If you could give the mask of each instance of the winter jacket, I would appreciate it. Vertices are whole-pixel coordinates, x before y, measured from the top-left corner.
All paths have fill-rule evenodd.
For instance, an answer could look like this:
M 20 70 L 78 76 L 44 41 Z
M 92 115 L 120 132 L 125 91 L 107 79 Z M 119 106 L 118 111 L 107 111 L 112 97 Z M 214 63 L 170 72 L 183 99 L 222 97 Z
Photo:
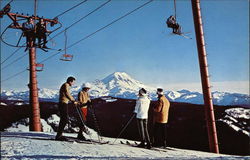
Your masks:
M 154 108 L 154 121 L 160 123 L 167 123 L 168 121 L 168 115 L 170 104 L 170 103 L 167 98 L 164 95 L 160 97 L 159 98 L 155 107 Z
M 87 107 L 87 102 L 90 101 L 91 101 L 90 98 L 89 93 L 85 91 L 80 91 L 78 94 L 78 100 L 80 104 L 80 107 Z
M 136 102 L 136 104 L 135 108 L 134 113 L 136 113 L 136 118 L 141 119 L 147 119 L 148 117 L 148 113 L 150 102 L 150 101 L 147 96 L 142 96 L 141 98 L 140 96 Z
M 33 31 L 34 29 L 34 24 L 26 22 L 22 24 L 23 30 L 26 31 Z
M 60 103 L 64 103 L 68 104 L 70 100 L 71 101 L 74 102 L 75 100 L 71 94 L 70 91 L 70 86 L 67 82 L 63 84 L 60 89 L 59 94 L 59 101 Z

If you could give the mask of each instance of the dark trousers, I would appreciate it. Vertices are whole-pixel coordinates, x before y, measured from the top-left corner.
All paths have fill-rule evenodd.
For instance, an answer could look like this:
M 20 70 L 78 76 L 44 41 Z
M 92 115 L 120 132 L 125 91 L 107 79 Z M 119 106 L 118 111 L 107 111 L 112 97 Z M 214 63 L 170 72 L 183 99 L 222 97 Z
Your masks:
M 38 32 L 37 35 L 38 41 L 38 45 L 41 45 L 41 43 L 44 47 L 47 42 L 47 36 L 45 32 Z M 43 39 L 43 44 L 42 42 Z
M 166 124 L 168 123 L 159 123 L 155 122 L 154 127 L 154 145 L 157 146 L 165 146 L 166 148 Z
M 60 120 L 59 124 L 58 133 L 57 131 L 57 136 L 61 136 L 65 127 L 68 122 L 68 104 L 64 103 L 59 103 Z
M 150 144 L 150 140 L 148 132 L 147 121 L 147 119 L 138 119 L 137 117 L 137 124 L 139 132 L 141 143 L 145 144 L 143 143 L 147 142 L 147 144 Z
M 34 31 L 26 31 L 27 32 L 24 32 L 25 37 L 26 35 L 26 42 L 27 46 L 25 47 L 31 47 L 32 43 L 31 45 L 30 42 L 33 41 L 33 46 L 35 43 L 35 36 L 33 32 Z

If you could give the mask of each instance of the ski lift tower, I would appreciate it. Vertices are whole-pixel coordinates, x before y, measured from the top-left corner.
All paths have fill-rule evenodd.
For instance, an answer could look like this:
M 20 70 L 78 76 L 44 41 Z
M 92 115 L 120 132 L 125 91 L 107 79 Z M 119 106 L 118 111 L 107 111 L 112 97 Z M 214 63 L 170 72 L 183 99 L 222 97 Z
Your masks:
M 30 104 L 32 112 L 31 111 L 30 122 L 30 131 L 35 131 L 39 132 L 43 130 L 41 128 L 40 115 L 40 111 L 38 95 L 37 79 L 37 75 L 36 73 L 37 71 L 41 71 L 43 67 L 43 64 L 40 64 L 36 63 L 36 49 L 34 40 L 35 38 L 31 38 L 27 39 L 27 43 L 26 43 L 29 50 L 29 66 L 28 70 L 30 71 L 30 81 L 28 85 L 30 92 Z M 24 20 L 29 20 L 27 19 L 32 18 L 35 20 L 39 20 L 39 17 L 35 15 L 31 16 L 26 16 L 22 14 L 14 13 L 10 13 L 10 4 L 7 4 L 4 9 L 0 11 L 0 18 L 1 18 L 5 15 L 6 15 L 13 21 L 12 25 L 8 26 L 10 27 L 8 28 L 24 30 L 23 29 L 22 25 L 17 22 Z M 44 21 L 50 23 L 52 27 L 55 24 L 60 23 L 55 19 L 49 19 L 43 18 Z M 36 31 L 34 30 L 32 34 L 35 35 Z
M 216 127 L 214 113 L 212 98 L 211 94 L 208 69 L 208 65 L 206 55 L 207 57 L 205 46 L 204 34 L 203 30 L 201 14 L 200 7 L 200 0 L 191 0 L 192 6 L 194 23 L 196 35 L 196 40 L 198 52 L 199 61 L 202 84 L 203 95 L 205 106 L 205 113 L 207 126 L 209 145 L 210 151 L 215 153 L 219 153 L 219 149 L 218 144 Z

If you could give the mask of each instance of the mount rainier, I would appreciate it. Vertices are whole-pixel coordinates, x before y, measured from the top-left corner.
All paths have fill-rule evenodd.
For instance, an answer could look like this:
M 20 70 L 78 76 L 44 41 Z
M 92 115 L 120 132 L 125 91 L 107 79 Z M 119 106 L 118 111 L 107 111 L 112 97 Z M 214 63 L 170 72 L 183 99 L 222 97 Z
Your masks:
M 112 74 L 101 80 L 96 80 L 93 82 L 91 82 L 91 87 L 90 94 L 92 98 L 96 98 L 106 96 L 110 96 L 120 98 L 133 99 L 137 99 L 138 90 L 141 88 L 145 88 L 148 92 L 149 97 L 153 100 L 156 100 L 156 88 L 146 85 L 132 78 L 131 76 L 124 72 L 116 72 Z M 246 94 L 235 93 L 221 92 L 212 92 L 213 99 L 213 103 L 217 105 L 245 105 L 250 106 L 250 96 Z M 168 99 L 173 102 L 179 102 L 199 104 L 203 104 L 203 95 L 198 92 L 194 92 L 186 90 L 182 90 L 178 91 L 165 91 L 165 94 Z M 15 100 L 22 100 L 27 101 L 29 98 L 29 90 L 24 91 L 20 91 L 8 90 L 10 91 L 2 90 L 1 95 L 2 99 Z M 44 89 L 39 89 L 39 99 L 46 101 L 58 101 L 58 97 L 59 91 L 50 89 L 42 88 Z M 81 86 L 73 86 L 71 91 L 74 96 L 77 96 L 77 93 L 81 90 Z

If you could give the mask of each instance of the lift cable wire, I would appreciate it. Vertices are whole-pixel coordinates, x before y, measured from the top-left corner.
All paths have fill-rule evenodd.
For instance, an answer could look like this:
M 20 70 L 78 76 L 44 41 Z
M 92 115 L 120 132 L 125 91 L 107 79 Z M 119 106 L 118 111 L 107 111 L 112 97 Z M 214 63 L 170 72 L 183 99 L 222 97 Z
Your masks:
M 27 69 L 25 69 L 21 71 L 5 79 L 1 81 L 1 83 L 8 80 L 13 78 L 27 71 Z
M 26 54 L 28 53 L 24 54 L 21 56 L 17 58 L 13 61 L 2 68 L 1 69 L 3 70 L 15 63 L 23 58 L 27 55 L 29 54 Z
M 4 60 L 3 61 L 2 63 L 1 61 L 1 65 L 13 56 L 21 49 L 21 48 L 22 47 L 18 48 L 10 55 Z
M 14 0 L 10 0 L 7 4 L 11 4 Z
M 176 0 L 174 0 L 174 9 L 175 15 L 175 19 L 177 19 L 177 15 L 176 4 Z
M 81 18 L 69 26 L 65 29 L 58 33 L 54 36 L 47 40 L 49 41 L 63 33 L 66 29 L 67 30 L 75 25 L 84 19 L 89 16 L 93 13 L 105 6 L 105 5 L 111 1 L 112 0 L 109 0 L 107 1 L 96 8 L 92 11 L 90 12 L 86 15 L 85 15 Z M 19 48 L 15 51 L 7 58 L 0 64 L 2 64 L 14 55 L 16 52 L 20 50 L 20 48 Z M 12 62 L 16 62 L 18 61 L 17 59 Z M 7 68 L 7 66 L 6 66 L 2 69 Z M 12 64 L 14 63 L 9 63 Z M 25 55 L 27 55 L 26 53 Z M 8 66 L 10 66 L 9 64 Z
M 72 7 L 63 12 L 56 16 L 54 17 L 58 17 L 57 18 L 68 12 L 73 9 L 79 6 L 88 1 L 89 0 L 85 0 Z
M 86 1 L 81 2 L 78 4 L 72 7 L 60 14 L 55 17 L 57 17 L 61 16 L 66 13 L 75 8 L 88 1 L 89 0 L 84 0 Z M 4 60 L 1 62 L 1 65 L 13 56 L 21 49 L 21 48 L 22 47 L 18 48 L 10 55 Z M 36 3 L 35 6 L 35 11 L 37 7 L 37 2 L 34 3 Z M 15 0 L 11 0 L 8 4 L 9 4 Z M 17 61 L 15 60 L 14 60 L 15 62 Z M 3 67 L 6 68 L 6 67 L 7 66 Z M 36 13 L 35 14 L 36 16 Z
M 96 8 L 92 11 L 90 12 L 86 15 L 81 18 L 69 26 L 65 28 L 65 29 L 58 33 L 56 35 L 49 39 L 50 40 L 56 37 L 62 33 L 66 30 L 67 30 L 75 25 L 81 21 L 89 16 L 93 13 L 105 6 L 107 3 L 111 2 L 111 0 L 109 0 L 107 1 Z
M 39 63 L 42 63 L 53 57 L 66 49 L 68 49 L 76 45 L 82 41 L 85 40 L 90 37 L 104 29 L 110 26 L 120 20 L 131 14 L 136 11 L 145 6 L 153 1 L 154 0 L 151 0 L 147 2 L 133 10 L 127 13 L 120 17 L 108 24 L 95 31 L 81 39 L 74 43 L 69 46 L 63 50 L 60 51 L 48 57 Z
M 136 8 L 120 17 L 108 24 L 104 26 L 92 33 L 88 35 L 83 38 L 72 44 L 66 48 L 67 50 L 68 49 L 74 46 L 84 40 L 85 40 L 90 37 L 104 29 L 110 26 L 118 21 L 122 19 L 143 7 L 150 3 L 154 1 L 155 0 L 151 0 L 147 2 Z M 26 69 L 22 71 L 17 73 L 16 74 L 1 81 L 1 83 L 17 76 L 20 74 L 21 74 L 26 71 Z M 65 50 L 66 49 L 63 50 L 62 50 L 48 57 L 40 62 L 41 63 L 45 62 L 46 61 L 55 56 L 61 52 Z

